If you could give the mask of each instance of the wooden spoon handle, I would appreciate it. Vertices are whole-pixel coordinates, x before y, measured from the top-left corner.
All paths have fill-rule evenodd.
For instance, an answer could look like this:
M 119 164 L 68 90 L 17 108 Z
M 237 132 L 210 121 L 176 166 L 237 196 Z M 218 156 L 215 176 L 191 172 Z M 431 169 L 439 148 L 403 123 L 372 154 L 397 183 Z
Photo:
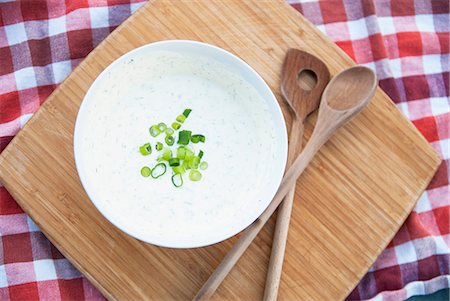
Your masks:
M 263 227 L 268 218 L 261 219 L 260 217 L 242 232 L 241 236 L 234 245 L 198 292 L 193 299 L 193 301 L 205 300 L 209 300 L 222 282 L 246 250 Z M 270 217 L 273 212 L 275 211 L 276 207 L 270 213 L 267 208 L 265 212 L 267 212 L 266 216 Z
M 279 188 L 272 201 L 259 218 L 255 220 L 252 224 L 243 231 L 241 236 L 205 283 L 198 292 L 193 299 L 194 301 L 203 300 L 208 300 L 213 294 L 254 239 L 271 216 L 279 205 L 288 192 L 295 183 L 297 179 L 307 166 L 318 149 L 311 138 L 308 144 L 300 156 L 295 161 L 294 165 L 289 168 L 283 179 Z
M 286 245 L 292 209 L 295 197 L 295 184 L 288 193 L 278 208 L 276 224 L 274 232 L 273 241 L 266 280 L 263 301 L 272 301 L 277 300 L 278 293 L 281 277 Z
M 271 253 L 266 280 L 263 301 L 276 301 L 281 277 L 281 276 L 284 257 L 290 221 L 291 213 L 295 197 L 295 188 L 296 184 L 294 184 L 278 208 L 277 217 L 273 238 Z M 290 136 L 290 145 L 291 149 L 289 155 L 289 163 L 291 165 L 302 149 L 302 145 L 304 126 L 302 120 L 298 119 L 293 120 Z
M 291 128 L 289 140 L 289 164 L 291 165 L 294 159 L 298 156 L 302 149 L 303 125 L 304 120 L 307 116 L 318 108 L 322 93 L 330 79 L 330 75 L 327 67 L 320 59 L 309 53 L 296 49 L 289 49 L 284 62 L 282 70 L 282 83 L 281 87 L 282 93 L 287 102 L 290 103 L 296 117 L 293 121 Z M 274 232 L 271 255 L 266 280 L 264 295 L 263 301 L 275 301 L 277 297 L 281 276 L 291 214 L 294 201 L 295 191 L 295 183 L 292 188 L 284 199 L 282 204 L 278 207 L 276 224 Z

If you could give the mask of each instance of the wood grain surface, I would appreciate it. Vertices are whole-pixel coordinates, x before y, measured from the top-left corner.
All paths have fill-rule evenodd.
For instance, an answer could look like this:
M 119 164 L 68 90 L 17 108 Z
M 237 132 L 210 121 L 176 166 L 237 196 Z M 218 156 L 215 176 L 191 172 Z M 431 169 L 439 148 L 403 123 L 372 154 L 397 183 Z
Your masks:
M 192 298 L 230 248 L 236 238 L 205 248 L 182 250 L 159 248 L 133 239 L 112 226 L 94 207 L 84 192 L 77 175 L 73 158 L 73 128 L 78 108 L 89 86 L 102 70 L 122 54 L 144 44 L 165 39 L 192 39 L 214 44 L 238 55 L 256 69 L 273 90 L 283 108 L 287 123 L 292 122 L 279 93 L 281 67 L 286 52 L 290 47 L 305 50 L 324 60 L 332 74 L 354 64 L 340 49 L 328 40 L 292 8 L 280 1 L 151 1 L 126 21 L 95 49 L 57 89 L 3 152 L 0 157 L 0 179 L 13 196 L 63 254 L 100 289 L 107 298 L 125 300 L 186 300 Z M 353 288 L 392 238 L 411 210 L 437 169 L 440 160 L 417 130 L 407 121 L 379 88 L 374 100 L 357 118 L 340 131 L 324 146 L 298 181 L 279 296 L 280 300 L 342 300 Z M 262 298 L 271 245 L 273 225 L 273 219 L 263 230 L 214 296 L 215 300 L 257 300 Z M 306 123 L 305 138 L 310 137 L 315 115 Z
M 282 95 L 286 103 L 292 110 L 292 119 L 289 136 L 288 165 L 291 165 L 298 155 L 301 153 L 304 130 L 304 125 L 307 116 L 317 110 L 320 104 L 322 94 L 330 79 L 330 75 L 327 66 L 319 59 L 310 53 L 292 48 L 287 51 L 282 67 L 280 89 Z M 274 229 L 270 260 L 269 261 L 264 293 L 263 300 L 268 301 L 277 300 L 283 265 L 291 214 L 295 198 L 295 194 L 296 182 L 284 199 L 277 212 L 277 218 Z

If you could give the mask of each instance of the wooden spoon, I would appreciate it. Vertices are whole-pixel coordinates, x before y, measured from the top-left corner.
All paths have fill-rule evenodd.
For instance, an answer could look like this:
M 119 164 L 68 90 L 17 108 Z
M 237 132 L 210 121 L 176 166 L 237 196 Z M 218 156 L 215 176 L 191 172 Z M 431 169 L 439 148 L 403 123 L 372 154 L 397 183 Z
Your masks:
M 318 58 L 306 52 L 295 49 L 289 49 L 284 62 L 282 70 L 281 91 L 293 114 L 293 119 L 289 139 L 289 149 L 288 164 L 291 165 L 296 157 L 301 153 L 304 125 L 305 118 L 319 107 L 321 95 L 330 78 L 330 74 L 325 64 Z M 265 301 L 272 301 L 276 300 L 280 281 L 290 219 L 295 193 L 295 183 L 291 188 L 278 209 L 271 254 L 266 281 L 264 296 Z
M 377 86 L 377 81 L 376 76 L 373 71 L 368 68 L 361 66 L 357 66 L 345 70 L 336 75 L 330 82 L 323 93 L 317 121 L 314 131 L 305 148 L 292 165 L 284 176 L 280 186 L 272 201 L 260 217 L 247 228 L 213 273 L 199 291 L 193 300 L 208 300 L 250 244 L 273 213 L 320 148 L 333 134 L 367 105 L 374 94 Z

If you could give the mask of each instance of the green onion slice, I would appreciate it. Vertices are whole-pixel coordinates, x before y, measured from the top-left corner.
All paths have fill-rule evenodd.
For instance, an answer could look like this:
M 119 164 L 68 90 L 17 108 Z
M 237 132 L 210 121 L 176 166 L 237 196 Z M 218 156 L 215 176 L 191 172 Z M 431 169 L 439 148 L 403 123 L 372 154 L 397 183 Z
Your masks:
M 172 182 L 175 187 L 181 187 L 183 185 L 183 181 L 182 176 L 180 173 L 174 173 L 176 174 L 172 175 Z
M 167 161 L 172 158 L 172 151 L 170 149 L 166 148 L 167 149 L 164 149 L 162 156 L 163 159 Z
M 187 130 L 183 130 L 179 132 L 179 138 L 177 143 L 180 144 L 185 145 L 189 144 L 189 142 L 191 138 L 191 134 L 192 132 Z
M 189 175 L 189 179 L 192 181 L 200 181 L 202 177 L 202 174 L 197 170 L 194 169 L 190 171 Z
M 192 135 L 191 140 L 193 143 L 204 142 L 205 142 L 205 137 L 204 135 L 196 134 L 197 135 Z
M 171 158 L 167 161 L 169 162 L 169 166 L 174 167 L 180 166 L 180 160 L 177 158 Z
M 174 144 L 175 140 L 175 138 L 173 136 L 169 135 L 167 137 L 166 135 L 165 141 L 167 145 L 172 146 Z
M 139 150 L 142 155 L 147 156 L 145 155 L 150 155 L 152 153 L 152 149 L 150 143 L 146 143 L 140 147 Z
M 196 143 L 200 142 L 200 137 L 198 135 L 194 135 L 191 137 L 191 141 L 194 143 Z
M 173 135 L 174 134 L 174 130 L 168 127 L 165 131 L 166 135 Z
M 162 122 L 158 124 L 158 127 L 161 132 L 163 132 L 167 129 L 167 125 L 164 123 Z
M 184 122 L 186 119 L 187 118 L 183 115 L 179 115 L 176 117 L 176 121 L 178 121 L 180 123 L 184 123 Z
M 163 148 L 163 144 L 161 142 L 157 142 L 155 147 L 157 151 L 161 151 Z
M 199 166 L 201 168 L 199 169 L 206 170 L 208 167 L 208 163 L 206 161 L 202 161 L 204 162 L 201 162 Z
M 191 112 L 193 110 L 189 109 L 185 109 L 183 113 L 183 115 L 187 118 Z
M 166 170 L 166 165 L 164 163 L 160 163 L 156 165 L 155 165 L 151 171 L 151 174 L 152 178 L 158 178 L 165 174 Z
M 154 125 L 150 127 L 149 131 L 151 136 L 154 137 L 158 136 L 161 132 L 161 131 L 157 125 Z
M 198 157 L 201 159 L 203 157 L 204 153 L 201 149 L 198 154 Z
M 151 173 L 151 169 L 149 167 L 145 166 L 141 168 L 141 175 L 144 177 L 149 177 Z
M 185 156 L 184 160 L 189 161 L 194 157 L 194 155 L 193 151 L 189 150 L 191 149 L 185 148 Z
M 175 131 L 176 130 L 180 129 L 181 125 L 179 123 L 175 122 L 172 123 L 172 127 Z
M 173 172 L 176 174 L 184 174 L 186 171 L 184 167 L 180 165 L 181 166 L 176 166 L 172 168 Z
M 178 147 L 177 152 L 177 158 L 181 159 L 181 160 L 185 159 L 186 150 L 183 146 L 179 146 L 181 147 Z
M 191 169 L 197 169 L 200 163 L 200 158 L 196 156 L 193 156 L 195 157 L 191 157 L 193 158 L 188 162 Z
M 190 169 L 189 164 L 187 161 L 183 161 L 182 167 L 186 170 L 189 170 Z

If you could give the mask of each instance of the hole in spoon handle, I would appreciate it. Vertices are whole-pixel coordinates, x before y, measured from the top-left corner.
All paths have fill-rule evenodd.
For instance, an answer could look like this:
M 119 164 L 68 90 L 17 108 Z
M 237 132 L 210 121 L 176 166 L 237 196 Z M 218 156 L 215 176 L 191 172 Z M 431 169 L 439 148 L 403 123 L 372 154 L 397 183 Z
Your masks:
M 309 69 L 301 69 L 297 76 L 297 83 L 299 87 L 305 91 L 311 91 L 317 84 L 318 80 L 317 75 L 313 70 Z

